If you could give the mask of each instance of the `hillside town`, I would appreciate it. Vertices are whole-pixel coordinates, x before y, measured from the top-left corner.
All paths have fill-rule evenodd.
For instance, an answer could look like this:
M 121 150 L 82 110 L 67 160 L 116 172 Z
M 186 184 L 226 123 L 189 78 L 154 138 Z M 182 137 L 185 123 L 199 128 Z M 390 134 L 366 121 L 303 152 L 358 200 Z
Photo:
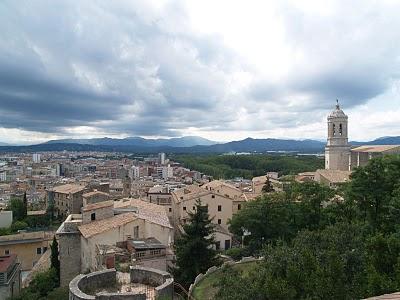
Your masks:
M 168 158 L 164 152 L 154 156 L 130 156 L 120 153 L 84 152 L 62 152 L 26 153 L 8 153 L 0 157 L 0 225 L 2 232 L 0 239 L 1 262 L 0 267 L 1 288 L 0 299 L 17 296 L 22 288 L 28 286 L 34 276 L 50 266 L 50 249 L 54 239 L 58 244 L 60 267 L 60 285 L 70 289 L 70 299 L 79 299 L 71 285 L 82 274 L 95 274 L 103 272 L 115 280 L 116 275 L 108 270 L 131 270 L 131 280 L 133 268 L 166 274 L 173 268 L 176 260 L 174 243 L 184 232 L 184 226 L 189 222 L 199 203 L 207 208 L 214 230 L 213 248 L 220 253 L 232 248 L 241 247 L 244 240 L 230 232 L 229 221 L 250 202 L 267 193 L 280 193 L 291 183 L 277 172 L 267 172 L 263 175 L 249 179 L 238 178 L 216 180 L 195 170 L 191 170 Z M 347 117 L 338 104 L 328 117 L 328 135 L 325 156 L 325 168 L 297 174 L 293 179 L 299 183 L 315 181 L 334 190 L 349 181 L 352 171 L 358 167 L 366 165 L 370 159 L 387 154 L 400 153 L 400 145 L 375 145 L 352 147 L 348 144 Z M 157 293 L 168 295 L 175 289 L 169 285 L 162 290 L 145 290 L 149 299 Z M 22 212 L 18 207 L 18 202 L 24 205 Z M 137 294 L 144 292 L 136 287 Z M 163 285 L 165 280 L 158 283 Z

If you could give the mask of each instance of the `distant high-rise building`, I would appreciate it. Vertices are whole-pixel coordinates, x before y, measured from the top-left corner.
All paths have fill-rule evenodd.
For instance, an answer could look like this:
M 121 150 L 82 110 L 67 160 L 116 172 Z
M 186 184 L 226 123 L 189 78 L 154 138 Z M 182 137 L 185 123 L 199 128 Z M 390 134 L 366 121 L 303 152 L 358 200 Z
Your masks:
M 32 155 L 32 159 L 34 163 L 40 163 L 41 161 L 41 154 L 35 153 Z
M 329 114 L 327 119 L 328 125 L 328 133 L 327 144 L 325 148 L 325 169 L 331 170 L 335 170 L 348 171 L 350 163 L 350 146 L 348 142 L 348 117 L 340 108 L 338 101 L 337 102 L 335 109 Z
M 173 168 L 169 165 L 167 166 L 162 167 L 162 178 L 165 180 L 169 179 L 167 178 L 172 178 L 173 176 Z
M 166 154 L 164 153 L 159 153 L 159 155 L 158 153 L 159 163 L 163 165 L 164 163 L 165 165 L 166 159 Z
M 133 179 L 137 179 L 140 178 L 140 167 L 138 166 L 132 166 L 129 171 L 129 176 L 133 181 Z

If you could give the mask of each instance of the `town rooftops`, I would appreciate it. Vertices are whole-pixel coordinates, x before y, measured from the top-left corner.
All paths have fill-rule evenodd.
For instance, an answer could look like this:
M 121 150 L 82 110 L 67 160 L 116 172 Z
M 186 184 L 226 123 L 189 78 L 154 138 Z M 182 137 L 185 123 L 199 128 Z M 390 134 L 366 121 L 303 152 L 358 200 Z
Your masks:
M 5 272 L 13 265 L 16 260 L 17 256 L 16 254 L 9 254 L 11 255 L 1 256 L 0 257 L 0 273 L 4 273 Z
M 131 207 L 134 207 L 138 209 L 138 211 L 137 216 L 150 222 L 166 227 L 172 228 L 165 210 L 162 206 L 148 202 L 140 200 L 141 199 L 131 199 L 130 203 Z
M 86 187 L 78 184 L 66 184 L 64 185 L 56 186 L 52 189 L 54 192 L 66 194 L 72 194 L 80 192 L 84 190 L 85 190 Z
M 361 146 L 351 149 L 352 152 L 356 152 L 375 153 L 379 153 L 394 150 L 399 150 L 400 152 L 400 145 L 364 145 L 362 146 Z

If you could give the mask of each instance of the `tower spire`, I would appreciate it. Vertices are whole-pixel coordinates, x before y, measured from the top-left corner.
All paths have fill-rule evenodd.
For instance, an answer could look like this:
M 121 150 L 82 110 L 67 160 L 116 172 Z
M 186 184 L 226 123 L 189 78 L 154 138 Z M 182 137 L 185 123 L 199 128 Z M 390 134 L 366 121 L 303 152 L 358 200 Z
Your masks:
M 339 101 L 340 100 L 336 99 L 336 109 L 340 109 Z

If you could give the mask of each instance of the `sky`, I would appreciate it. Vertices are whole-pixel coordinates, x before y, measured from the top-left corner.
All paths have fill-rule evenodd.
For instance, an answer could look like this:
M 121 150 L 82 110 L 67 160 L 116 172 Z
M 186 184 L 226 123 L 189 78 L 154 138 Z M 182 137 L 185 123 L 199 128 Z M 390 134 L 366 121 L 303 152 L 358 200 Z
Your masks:
M 326 117 L 339 99 L 342 108 L 349 117 L 349 139 L 363 141 L 379 137 L 400 135 L 400 1 L 376 0 L 332 1 L 328 0 L 278 1 L 193 0 L 175 1 L 153 0 L 105 1 L 13 1 L 1 0 L 0 6 L 0 142 L 15 144 L 31 144 L 59 138 L 122 137 L 130 136 L 155 137 L 174 137 L 195 135 L 217 141 L 239 140 L 247 137 L 262 138 L 326 139 Z

